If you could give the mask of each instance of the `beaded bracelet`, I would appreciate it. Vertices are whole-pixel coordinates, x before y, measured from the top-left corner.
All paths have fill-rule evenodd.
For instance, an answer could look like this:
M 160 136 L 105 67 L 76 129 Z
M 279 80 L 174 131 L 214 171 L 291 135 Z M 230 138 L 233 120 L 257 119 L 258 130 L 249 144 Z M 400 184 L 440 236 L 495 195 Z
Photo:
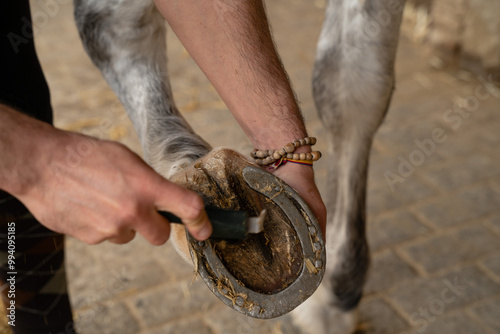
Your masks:
M 315 151 L 308 153 L 293 153 L 297 147 L 308 145 L 316 145 L 316 137 L 306 137 L 302 139 L 299 139 L 284 146 L 283 148 L 275 150 L 262 150 L 254 149 L 251 153 L 252 158 L 254 158 L 257 164 L 261 166 L 267 166 L 271 165 L 275 166 L 274 169 L 282 165 L 284 161 L 303 164 L 312 165 L 312 162 L 321 159 L 321 151 Z

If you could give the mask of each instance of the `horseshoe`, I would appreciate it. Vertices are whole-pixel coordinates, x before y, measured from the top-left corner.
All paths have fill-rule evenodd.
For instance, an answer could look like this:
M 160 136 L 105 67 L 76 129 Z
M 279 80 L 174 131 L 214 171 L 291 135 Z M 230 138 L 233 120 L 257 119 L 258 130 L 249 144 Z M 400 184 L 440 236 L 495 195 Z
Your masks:
M 303 263 L 301 271 L 293 283 L 279 292 L 272 294 L 259 293 L 246 287 L 229 272 L 215 252 L 210 239 L 203 242 L 198 241 L 187 233 L 187 237 L 190 245 L 190 253 L 199 274 L 212 292 L 223 302 L 228 306 L 243 314 L 256 318 L 265 319 L 274 318 L 286 314 L 304 302 L 317 288 L 321 282 L 325 271 L 326 258 L 325 245 L 321 230 L 314 215 L 305 202 L 294 190 L 283 181 L 258 167 L 248 166 L 242 170 L 243 178 L 249 187 L 263 195 L 276 204 L 285 214 L 297 234 L 302 250 Z

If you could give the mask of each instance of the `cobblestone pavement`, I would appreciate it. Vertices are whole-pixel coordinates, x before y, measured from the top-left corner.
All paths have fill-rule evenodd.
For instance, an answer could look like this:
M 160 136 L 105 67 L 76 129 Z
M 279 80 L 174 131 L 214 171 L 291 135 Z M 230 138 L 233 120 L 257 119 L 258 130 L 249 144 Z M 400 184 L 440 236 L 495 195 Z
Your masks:
M 486 75 L 480 79 L 466 72 L 444 72 L 430 66 L 422 51 L 403 35 L 396 64 L 397 86 L 388 116 L 375 138 L 371 160 L 368 193 L 368 237 L 372 252 L 372 268 L 361 305 L 360 333 L 500 333 L 500 104 L 500 90 L 485 89 Z M 80 333 L 154 334 L 161 333 L 295 333 L 287 318 L 268 321 L 257 321 L 240 315 L 219 302 L 199 280 L 195 281 L 192 269 L 180 260 L 170 245 L 153 248 L 138 236 L 133 242 L 121 246 L 105 243 L 91 247 L 69 237 L 67 261 L 72 300 L 79 322 Z M 38 50 L 51 87 L 57 125 L 62 128 L 120 141 L 140 153 L 140 147 L 120 104 L 82 51 L 73 23 L 70 4 L 66 4 L 50 15 L 36 4 L 32 10 L 38 14 Z M 319 149 L 325 151 L 324 132 L 315 113 L 310 91 L 310 81 L 315 45 L 323 14 L 323 1 L 269 0 L 268 7 L 278 46 L 300 100 L 310 133 L 319 137 Z M 195 130 L 215 146 L 223 145 L 244 151 L 249 149 L 248 142 L 210 85 L 173 35 L 169 34 L 169 68 L 178 105 Z M 316 165 L 317 176 L 322 193 L 326 195 L 325 168 L 329 158 L 324 158 Z

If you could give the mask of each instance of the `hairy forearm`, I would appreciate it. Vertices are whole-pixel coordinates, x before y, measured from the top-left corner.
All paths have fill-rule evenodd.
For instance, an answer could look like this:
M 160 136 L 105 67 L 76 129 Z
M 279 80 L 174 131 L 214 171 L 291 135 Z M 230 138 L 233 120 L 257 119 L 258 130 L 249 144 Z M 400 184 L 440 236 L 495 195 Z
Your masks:
M 1 156 L 0 163 L 0 188 L 15 195 L 20 195 L 25 193 L 35 182 L 40 177 L 36 167 L 44 164 L 43 146 L 48 145 L 56 131 L 52 126 L 36 120 L 17 111 L 9 107 L 0 104 L 0 152 Z
M 212 83 L 255 147 L 268 149 L 280 147 L 289 142 L 306 135 L 303 120 L 286 74 L 274 46 L 263 5 L 261 0 L 155 0 L 157 6 L 188 51 Z

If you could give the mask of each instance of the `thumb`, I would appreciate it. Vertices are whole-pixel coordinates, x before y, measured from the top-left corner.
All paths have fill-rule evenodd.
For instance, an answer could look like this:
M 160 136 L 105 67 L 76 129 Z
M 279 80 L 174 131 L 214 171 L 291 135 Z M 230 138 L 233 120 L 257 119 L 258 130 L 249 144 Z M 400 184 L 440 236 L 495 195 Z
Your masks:
M 212 227 L 204 208 L 204 203 L 200 196 L 196 193 L 183 187 L 166 180 L 165 180 L 159 190 L 156 205 L 158 209 L 168 211 L 178 216 L 182 221 L 192 236 L 198 240 L 203 241 L 210 237 L 212 231 Z

